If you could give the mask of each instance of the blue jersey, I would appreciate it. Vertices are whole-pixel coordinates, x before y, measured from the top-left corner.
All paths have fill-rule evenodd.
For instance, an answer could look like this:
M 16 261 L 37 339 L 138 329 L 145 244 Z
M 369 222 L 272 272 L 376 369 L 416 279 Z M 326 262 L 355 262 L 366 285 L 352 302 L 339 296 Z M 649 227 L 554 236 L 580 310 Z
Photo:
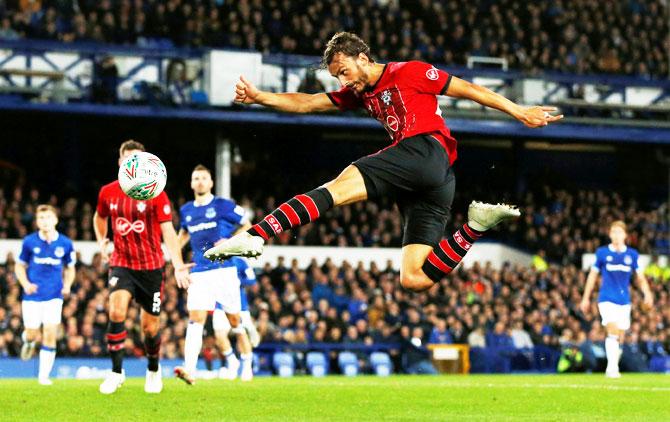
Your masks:
M 249 265 L 247 260 L 241 257 L 234 257 L 229 260 L 237 267 L 237 274 L 240 281 L 240 289 L 241 311 L 249 311 L 248 301 L 245 289 L 247 287 L 256 284 L 256 278 L 254 270 Z M 222 305 L 217 302 L 215 308 L 218 309 L 223 310 Z
M 627 247 L 621 252 L 615 250 L 610 246 L 604 246 L 596 249 L 596 260 L 592 268 L 601 273 L 602 280 L 599 295 L 599 302 L 610 302 L 621 305 L 625 305 L 630 304 L 630 294 L 629 289 L 631 277 L 638 269 L 638 260 L 639 254 L 634 248 Z
M 72 241 L 63 234 L 58 233 L 56 239 L 49 243 L 36 232 L 25 237 L 23 241 L 19 261 L 27 266 L 27 275 L 29 282 L 38 285 L 37 291 L 32 294 L 24 294 L 23 300 L 30 301 L 45 301 L 62 298 L 63 278 L 63 270 L 65 266 L 75 266 L 76 256 Z
M 217 197 L 213 198 L 208 204 L 198 205 L 191 201 L 182 206 L 180 210 L 180 227 L 189 232 L 194 264 L 192 272 L 200 272 L 225 267 L 233 266 L 229 259 L 223 262 L 213 262 L 203 257 L 205 251 L 214 246 L 215 243 L 222 239 L 226 239 L 232 236 L 244 219 L 244 209 L 230 200 Z

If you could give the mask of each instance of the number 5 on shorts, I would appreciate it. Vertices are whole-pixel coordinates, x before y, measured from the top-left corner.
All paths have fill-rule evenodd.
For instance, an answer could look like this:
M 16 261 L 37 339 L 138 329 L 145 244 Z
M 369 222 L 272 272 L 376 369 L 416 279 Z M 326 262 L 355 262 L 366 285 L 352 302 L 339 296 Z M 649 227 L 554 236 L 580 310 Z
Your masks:
M 158 313 L 160 312 L 161 300 L 161 293 L 159 292 L 155 292 L 153 298 L 152 312 Z

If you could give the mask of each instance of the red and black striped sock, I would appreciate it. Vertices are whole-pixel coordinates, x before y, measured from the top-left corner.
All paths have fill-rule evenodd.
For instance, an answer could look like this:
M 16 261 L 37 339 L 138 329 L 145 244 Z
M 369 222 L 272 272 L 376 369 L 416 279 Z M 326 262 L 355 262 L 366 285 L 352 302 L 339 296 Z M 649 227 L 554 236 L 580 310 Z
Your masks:
M 108 346 L 108 350 L 112 360 L 112 371 L 118 373 L 122 373 L 122 364 L 124 352 L 124 345 L 127 335 L 123 322 L 116 322 L 110 321 L 108 327 L 108 331 L 106 335 Z
M 154 372 L 158 370 L 159 366 L 159 356 L 160 352 L 161 340 L 160 334 L 156 334 L 154 337 L 145 336 L 145 352 L 148 359 L 148 370 Z
M 466 224 L 450 237 L 444 239 L 431 251 L 422 267 L 425 274 L 434 282 L 439 282 L 444 276 L 452 271 L 461 261 L 476 240 L 480 238 L 484 233 L 474 230 Z
M 270 214 L 265 217 L 262 221 L 250 228 L 247 232 L 252 235 L 261 237 L 266 240 L 283 232 L 294 227 L 304 225 L 319 218 L 324 212 L 332 208 L 334 204 L 332 196 L 326 188 L 321 187 L 304 194 L 298 195 L 286 202 L 282 204 Z

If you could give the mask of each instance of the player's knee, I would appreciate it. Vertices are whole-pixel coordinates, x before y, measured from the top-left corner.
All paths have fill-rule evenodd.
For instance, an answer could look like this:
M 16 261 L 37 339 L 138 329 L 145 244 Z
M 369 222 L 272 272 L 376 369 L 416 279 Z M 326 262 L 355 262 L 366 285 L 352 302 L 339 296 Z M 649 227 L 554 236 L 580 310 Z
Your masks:
M 34 329 L 26 329 L 25 332 L 26 341 L 31 342 L 38 340 L 39 335 L 39 331 Z
M 109 317 L 111 321 L 116 322 L 121 322 L 125 321 L 126 317 L 126 313 L 127 313 L 125 308 L 117 307 L 111 307 L 109 313 Z
M 204 325 L 206 321 L 207 316 L 207 312 L 203 311 L 191 311 L 189 314 L 189 321 Z
M 158 333 L 159 329 L 159 325 L 158 321 L 142 321 L 142 330 L 145 335 L 153 337 L 154 336 Z
M 240 316 L 237 314 L 228 314 L 227 317 L 231 327 L 235 328 L 239 326 L 240 324 Z
M 417 273 L 408 272 L 404 272 L 401 276 L 400 282 L 402 287 L 407 290 L 414 292 L 419 292 L 423 291 L 432 286 L 432 282 L 424 275 Z

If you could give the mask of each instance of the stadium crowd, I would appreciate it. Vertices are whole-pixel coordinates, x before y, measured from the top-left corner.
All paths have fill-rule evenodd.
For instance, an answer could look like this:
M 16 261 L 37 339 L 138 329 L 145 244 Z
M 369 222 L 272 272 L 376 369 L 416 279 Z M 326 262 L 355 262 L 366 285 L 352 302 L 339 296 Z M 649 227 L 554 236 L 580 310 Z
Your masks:
M 624 199 L 619 193 L 594 190 L 567 191 L 544 185 L 516 200 L 522 210 L 523 218 L 503 228 L 501 232 L 491 234 L 491 238 L 513 244 L 532 253 L 542 255 L 547 262 L 580 265 L 582 253 L 591 253 L 600 245 L 608 241 L 607 232 L 608 223 L 617 219 L 626 220 L 631 231 L 628 242 L 642 253 L 668 253 L 668 221 L 666 205 L 654 203 L 643 203 L 636 198 Z M 331 210 L 326 216 L 309 225 L 285 233 L 269 242 L 277 244 L 372 247 L 400 247 L 402 240 L 401 216 L 389 201 L 385 200 L 378 203 L 359 203 Z M 0 238 L 21 238 L 33 230 L 34 211 L 38 203 L 46 202 L 59 208 L 60 214 L 59 230 L 71 238 L 78 240 L 94 240 L 91 223 L 94 210 L 91 202 L 71 197 L 61 200 L 54 195 L 44 196 L 37 189 L 15 186 L 0 190 Z M 239 203 L 253 213 L 252 221 L 258 221 L 278 206 L 274 196 L 261 201 L 243 197 Z M 453 207 L 454 215 L 447 233 L 462 225 L 467 207 L 466 198 L 458 197 Z M 177 194 L 175 205 L 180 206 L 190 197 Z M 175 214 L 175 225 L 179 222 Z
M 489 56 L 506 58 L 511 68 L 533 73 L 547 70 L 560 72 L 625 74 L 648 78 L 666 78 L 669 71 L 665 52 L 670 48 L 665 0 L 559 0 L 539 2 L 477 0 L 473 1 L 343 0 L 336 1 L 244 0 L 236 1 L 212 0 L 122 0 L 82 1 L 0 1 L 0 39 L 34 38 L 72 43 L 93 42 L 131 45 L 200 47 L 205 46 L 312 55 L 320 54 L 327 39 L 336 31 L 347 30 L 356 32 L 369 42 L 375 56 L 381 61 L 418 59 L 440 64 L 463 65 L 469 56 Z
M 411 371 L 426 360 L 425 345 L 429 343 L 465 343 L 474 348 L 492 346 L 507 353 L 524 348 L 539 346 L 559 352 L 566 347 L 580 348 L 590 369 L 597 369 L 605 334 L 594 306 L 587 316 L 577 310 L 586 274 L 572 265 L 552 265 L 546 270 L 508 266 L 497 270 L 484 263 L 451 274 L 436 287 L 422 294 L 410 294 L 399 287 L 399 274 L 391 269 L 372 264 L 369 268 L 344 263 L 340 268 L 328 260 L 321 267 L 314 262 L 307 268 L 299 268 L 296 262 L 286 263 L 281 260 L 274 266 L 267 265 L 259 271 L 259 283 L 248 290 L 251 307 L 264 343 L 280 343 L 290 350 L 290 346 L 324 342 L 351 345 L 391 344 L 397 370 Z M 106 354 L 105 332 L 107 323 L 106 269 L 97 254 L 90 265 L 78 263 L 75 286 L 63 306 L 63 323 L 58 343 L 58 355 L 63 356 L 100 356 Z M 670 284 L 652 275 L 650 283 L 655 296 L 654 311 L 641 311 L 642 299 L 638 289 L 633 292 L 633 323 L 624 343 L 624 371 L 645 369 L 651 356 L 670 354 Z M 13 272 L 14 258 L 10 253 L 0 271 L 0 356 L 18 356 L 21 344 L 21 291 Z M 178 358 L 182 355 L 187 316 L 184 291 L 178 291 L 169 266 L 162 320 L 163 358 Z M 127 331 L 126 350 L 129 355 L 143 356 L 138 309 L 133 306 L 126 324 Z

